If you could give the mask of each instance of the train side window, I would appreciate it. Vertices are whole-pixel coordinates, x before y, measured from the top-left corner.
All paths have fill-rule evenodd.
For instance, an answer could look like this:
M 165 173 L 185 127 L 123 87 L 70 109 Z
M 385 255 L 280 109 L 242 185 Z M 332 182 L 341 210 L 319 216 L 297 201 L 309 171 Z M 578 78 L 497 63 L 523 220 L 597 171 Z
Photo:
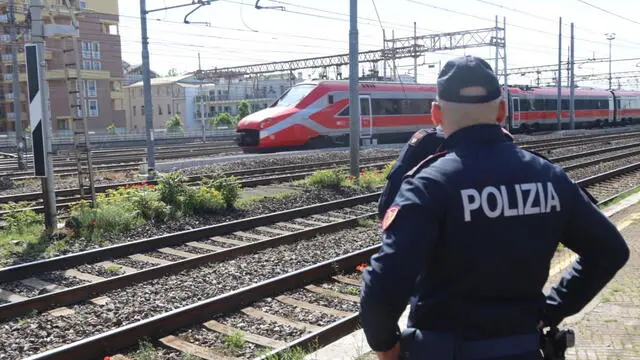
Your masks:
M 546 105 L 544 100 L 540 99 L 534 101 L 534 106 L 535 111 L 542 111 L 546 110 Z
M 338 116 L 342 116 L 345 117 L 350 115 L 349 112 L 350 112 L 349 107 L 348 105 L 347 107 L 342 110 L 338 115 Z
M 367 99 L 360 99 L 360 115 L 362 116 L 366 116 L 370 115 L 370 111 L 369 100 Z
M 565 99 L 561 100 L 561 109 L 564 110 L 569 110 L 570 108 L 570 101 L 568 99 Z
M 334 95 L 328 95 L 328 104 L 333 104 L 334 102 Z
M 526 111 L 530 111 L 530 101 L 529 101 L 525 99 L 520 99 L 519 102 L 519 111 L 522 112 Z M 518 110 L 518 108 L 515 109 Z

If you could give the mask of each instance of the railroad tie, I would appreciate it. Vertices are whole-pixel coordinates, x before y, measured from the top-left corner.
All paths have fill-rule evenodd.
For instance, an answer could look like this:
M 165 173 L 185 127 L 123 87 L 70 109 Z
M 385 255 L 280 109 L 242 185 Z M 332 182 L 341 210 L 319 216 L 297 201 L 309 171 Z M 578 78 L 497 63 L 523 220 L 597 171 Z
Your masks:
M 108 261 L 104 261 L 96 264 L 102 266 L 105 268 L 111 268 L 113 269 L 118 268 L 118 270 L 122 270 L 125 274 L 128 274 L 133 273 L 138 271 L 137 269 L 121 265 L 118 264 L 113 262 Z
M 172 262 L 167 260 L 153 257 L 141 254 L 135 254 L 128 257 L 131 258 L 131 259 L 141 261 L 155 264 L 160 265 L 170 264 Z
M 277 223 L 277 225 L 281 225 L 280 226 L 292 228 L 292 229 L 303 230 L 307 229 L 307 227 L 300 225 L 297 224 L 284 222 L 285 223 Z
M 298 300 L 285 295 L 281 295 L 276 297 L 276 301 L 277 300 L 283 303 L 301 308 L 312 311 L 319 312 L 326 314 L 335 316 L 344 317 L 352 315 L 352 313 L 331 308 L 309 303 L 307 302 Z
M 269 227 L 263 226 L 259 227 L 258 227 L 255 229 L 261 230 L 267 232 L 273 233 L 279 235 L 287 235 L 291 233 L 292 232 L 277 229 Z
M 10 302 L 16 302 L 24 300 L 28 299 L 27 298 L 18 294 L 2 289 L 0 289 L 0 299 Z
M 193 355 L 203 359 L 212 360 L 231 360 L 236 358 L 231 358 L 218 353 L 210 349 L 188 342 L 176 336 L 171 335 L 163 338 L 159 339 L 160 342 L 171 348 L 173 348 L 179 351 Z M 110 359 L 115 360 L 113 357 Z
M 82 280 L 94 283 L 94 282 L 98 282 L 104 280 L 105 280 L 105 278 L 81 272 L 74 269 L 64 270 L 64 275 L 76 278 Z
M 255 334 L 244 331 L 225 324 L 220 323 L 214 320 L 211 320 L 203 324 L 208 328 L 223 334 L 230 336 L 237 332 L 241 333 L 244 339 L 249 342 L 262 346 L 272 348 L 279 348 L 284 346 L 287 344 L 284 342 L 272 339 Z
M 191 246 L 193 247 L 216 252 L 225 250 L 225 248 L 198 242 L 193 241 L 195 242 L 189 242 L 185 244 Z
M 301 222 L 306 223 L 314 227 L 327 225 L 324 223 L 318 222 L 306 219 L 297 219 L 297 221 Z
M 241 241 L 233 239 L 224 238 L 224 237 L 217 236 L 215 237 L 208 238 L 210 239 L 218 242 L 225 243 L 233 245 L 240 246 L 248 244 L 250 242 Z
M 283 317 L 267 313 L 252 307 L 248 307 L 241 310 L 244 313 L 252 317 L 260 318 L 266 321 L 271 321 L 302 330 L 310 332 L 317 331 L 321 329 L 321 327 L 315 325 L 297 321 L 288 319 Z
M 357 280 L 341 275 L 335 275 L 337 276 L 333 276 L 333 279 L 340 282 L 351 285 L 358 286 L 362 286 L 362 285 L 361 281 Z
M 333 290 L 327 289 L 314 285 L 308 285 L 304 288 L 312 292 L 330 297 L 339 298 L 344 300 L 353 302 L 357 303 L 361 300 L 358 296 L 343 294 Z
M 157 250 L 163 253 L 174 255 L 185 258 L 193 258 L 199 256 L 198 254 L 190 253 L 183 251 L 175 249 L 164 247 L 166 248 L 161 248 Z
M 236 231 L 238 232 L 234 232 L 234 235 L 240 236 L 248 238 L 253 239 L 260 241 L 267 240 L 269 239 L 269 237 L 260 235 L 253 234 L 241 231 Z

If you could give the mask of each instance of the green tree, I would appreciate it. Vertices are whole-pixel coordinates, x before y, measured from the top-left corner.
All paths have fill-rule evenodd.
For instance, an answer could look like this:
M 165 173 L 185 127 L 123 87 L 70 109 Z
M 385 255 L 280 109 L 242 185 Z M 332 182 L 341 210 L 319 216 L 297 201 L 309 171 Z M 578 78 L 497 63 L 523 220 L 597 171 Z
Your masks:
M 249 103 L 245 100 L 244 100 L 239 103 L 238 108 L 238 113 L 237 120 L 239 121 L 250 114 L 250 107 Z
M 167 130 L 169 132 L 181 132 L 183 129 L 183 123 L 179 115 L 174 115 L 174 116 L 170 118 L 166 124 Z
M 116 134 L 116 128 L 114 124 L 112 124 L 108 126 L 107 125 L 106 129 L 109 134 L 114 135 Z
M 178 76 L 179 74 L 176 68 L 172 68 L 168 71 L 167 76 L 169 77 Z
M 225 112 L 217 115 L 213 120 L 213 125 L 216 127 L 228 126 L 231 127 L 235 126 L 236 121 L 235 120 L 231 115 Z

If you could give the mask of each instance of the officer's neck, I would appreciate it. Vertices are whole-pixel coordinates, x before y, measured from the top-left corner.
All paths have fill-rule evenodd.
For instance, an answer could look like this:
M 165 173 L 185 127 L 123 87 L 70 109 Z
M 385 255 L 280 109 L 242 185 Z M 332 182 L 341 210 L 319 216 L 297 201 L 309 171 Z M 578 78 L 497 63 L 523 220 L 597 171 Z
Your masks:
M 462 144 L 478 142 L 497 141 L 504 141 L 504 134 L 499 124 L 494 122 L 492 123 L 478 123 L 471 125 L 460 127 L 446 136 L 445 143 L 445 147 L 453 147 Z

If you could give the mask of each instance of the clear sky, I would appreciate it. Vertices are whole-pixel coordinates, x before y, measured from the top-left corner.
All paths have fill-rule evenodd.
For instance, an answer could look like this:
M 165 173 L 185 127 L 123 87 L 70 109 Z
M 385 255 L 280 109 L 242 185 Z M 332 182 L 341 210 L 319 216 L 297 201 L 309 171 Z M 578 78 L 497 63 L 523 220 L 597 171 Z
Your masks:
M 575 23 L 575 60 L 609 58 L 609 43 L 604 33 L 616 33 L 612 48 L 614 87 L 618 87 L 618 76 L 623 88 L 640 89 L 640 19 L 640 0 L 358 0 L 360 51 L 382 49 L 382 30 L 375 11 L 376 6 L 387 36 L 405 37 L 413 35 L 413 23 L 417 21 L 418 35 L 494 27 L 496 15 L 506 18 L 507 57 L 509 68 L 553 64 L 558 62 L 558 17 L 563 19 L 563 60 L 567 61 L 571 21 Z M 184 24 L 183 19 L 195 6 L 151 13 L 148 21 L 152 70 L 165 75 L 172 67 L 183 72 L 197 70 L 199 52 L 203 69 L 348 53 L 349 47 L 349 0 L 260 0 L 261 6 L 284 6 L 285 10 L 254 9 L 255 0 L 219 0 L 201 8 L 188 18 L 193 24 Z M 133 64 L 141 63 L 141 52 L 139 0 L 119 0 L 121 19 L 120 29 L 124 60 Z M 418 80 L 424 83 L 433 83 L 439 67 L 429 68 L 428 64 L 446 60 L 456 55 L 471 54 L 490 59 L 495 58 L 495 48 L 486 47 L 455 51 L 430 53 L 419 59 Z M 596 80 L 579 79 L 578 86 L 607 87 L 608 61 L 576 66 L 576 76 L 599 75 Z M 188 3 L 192 0 L 147 0 L 148 10 Z M 509 84 L 536 84 L 536 73 L 523 76 L 515 75 L 509 77 Z M 400 74 L 413 74 L 413 58 L 396 61 Z M 540 73 L 541 85 L 551 84 L 554 73 Z M 304 70 L 305 76 L 314 75 L 311 70 Z M 566 68 L 561 79 L 566 85 Z M 361 69 L 369 69 L 369 64 L 361 64 Z M 345 65 L 343 73 L 348 76 L 348 69 Z

